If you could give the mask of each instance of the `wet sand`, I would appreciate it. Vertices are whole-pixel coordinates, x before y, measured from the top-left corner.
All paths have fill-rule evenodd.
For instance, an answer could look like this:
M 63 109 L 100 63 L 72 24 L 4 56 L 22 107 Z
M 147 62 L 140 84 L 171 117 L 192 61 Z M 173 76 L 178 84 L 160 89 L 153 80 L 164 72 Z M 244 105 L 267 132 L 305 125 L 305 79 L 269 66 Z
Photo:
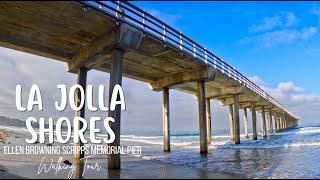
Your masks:
M 38 174 L 40 164 L 47 164 L 48 168 L 52 160 L 54 165 L 57 165 L 58 159 L 61 158 L 62 166 L 68 166 L 63 161 L 68 160 L 68 162 L 72 162 L 72 155 L 3 155 L 3 146 L 8 145 L 12 146 L 19 145 L 26 145 L 24 135 L 16 132 L 8 132 L 2 129 L 0 132 L 0 147 L 1 151 L 0 158 L 0 178 L 47 178 L 77 178 L 144 178 L 142 179 L 151 178 L 194 178 L 222 178 L 226 179 L 235 178 L 240 178 L 234 176 L 220 173 L 210 172 L 190 167 L 173 165 L 151 160 L 146 160 L 139 158 L 126 155 L 121 155 L 122 166 L 121 170 L 116 170 L 108 171 L 106 161 L 107 163 L 106 155 L 99 155 L 89 158 L 86 164 L 92 166 L 96 164 L 101 166 L 99 170 L 95 169 L 90 169 L 89 167 L 77 166 L 64 169 L 57 171 L 51 168 L 48 172 L 42 171 Z M 59 144 L 53 144 L 54 146 Z

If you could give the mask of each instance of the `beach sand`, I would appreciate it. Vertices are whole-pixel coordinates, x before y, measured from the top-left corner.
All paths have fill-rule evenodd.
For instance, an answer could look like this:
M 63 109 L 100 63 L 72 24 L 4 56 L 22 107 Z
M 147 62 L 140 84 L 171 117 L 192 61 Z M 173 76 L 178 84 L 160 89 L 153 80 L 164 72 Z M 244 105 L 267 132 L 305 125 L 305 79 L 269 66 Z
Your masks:
M 42 171 L 42 172 L 38 174 L 38 170 L 42 160 L 44 164 L 50 164 L 53 160 L 53 164 L 57 164 L 59 157 L 63 158 L 61 164 L 67 166 L 63 161 L 67 160 L 72 163 L 72 155 L 18 155 L 12 154 L 8 155 L 4 155 L 4 146 L 27 145 L 25 142 L 25 135 L 15 132 L 8 131 L 1 129 L 0 132 L 0 146 L 1 150 L 0 159 L 0 178 L 47 178 L 45 179 L 55 178 L 110 178 L 155 178 L 220 178 L 228 179 L 235 178 L 240 178 L 234 176 L 225 174 L 205 171 L 200 169 L 183 166 L 177 166 L 156 161 L 139 158 L 126 155 L 121 155 L 121 164 L 122 162 L 121 170 L 117 170 L 107 171 L 107 163 L 106 155 L 100 155 L 92 157 L 88 160 L 86 165 L 93 165 L 97 163 L 101 168 L 100 170 L 92 169 L 84 167 L 82 170 L 79 165 L 74 168 L 63 169 L 59 171 L 52 169 L 47 172 Z M 85 171 L 82 177 L 82 173 L 77 173 L 78 171 L 82 172 Z M 68 174 L 72 171 L 72 175 Z M 53 144 L 54 146 L 59 144 Z

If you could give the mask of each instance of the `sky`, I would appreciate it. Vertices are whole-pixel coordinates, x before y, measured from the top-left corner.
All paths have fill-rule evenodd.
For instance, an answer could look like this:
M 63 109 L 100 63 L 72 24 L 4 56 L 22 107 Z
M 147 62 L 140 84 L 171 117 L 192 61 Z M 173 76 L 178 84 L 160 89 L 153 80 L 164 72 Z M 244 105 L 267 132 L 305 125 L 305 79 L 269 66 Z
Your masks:
M 304 126 L 320 125 L 320 88 L 319 84 L 320 70 L 320 2 L 200 2 L 132 2 L 137 6 L 162 20 L 205 47 L 241 72 L 272 95 L 290 111 L 300 118 L 299 125 Z M 68 109 L 60 114 L 55 110 L 53 104 L 59 97 L 56 85 L 62 83 L 70 86 L 76 82 L 76 75 L 67 72 L 66 64 L 42 57 L 0 47 L 0 85 L 7 88 L 0 88 L 0 115 L 25 120 L 28 116 L 45 117 L 54 117 L 67 116 L 72 118 L 75 113 Z M 123 83 L 123 88 L 126 100 L 127 110 L 122 113 L 121 131 L 126 134 L 143 132 L 157 134 L 161 133 L 162 127 L 162 93 L 149 90 L 146 83 L 124 78 Z M 192 132 L 198 130 L 198 115 L 197 102 L 192 95 L 177 91 L 170 90 L 171 132 Z M 23 88 L 24 104 L 31 84 L 38 84 L 43 95 L 45 110 L 40 112 L 19 113 L 15 107 L 15 87 L 19 83 Z M 211 100 L 211 106 L 213 126 L 213 131 L 228 128 L 228 121 L 227 108 L 219 105 L 215 100 Z M 106 95 L 108 95 L 109 74 L 93 70 L 88 73 L 88 84 L 93 84 L 95 94 L 100 83 L 106 85 Z M 105 112 L 87 112 L 87 117 L 94 116 L 106 116 Z M 249 115 L 250 128 L 251 123 Z

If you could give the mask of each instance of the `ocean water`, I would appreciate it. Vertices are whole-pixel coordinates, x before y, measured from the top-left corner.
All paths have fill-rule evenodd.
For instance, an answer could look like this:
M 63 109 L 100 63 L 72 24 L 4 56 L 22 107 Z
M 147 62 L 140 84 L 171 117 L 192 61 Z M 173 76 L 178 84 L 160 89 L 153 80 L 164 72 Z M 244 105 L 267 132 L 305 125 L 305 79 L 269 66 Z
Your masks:
M 247 140 L 243 135 L 241 138 L 241 144 L 237 145 L 233 144 L 228 135 L 213 136 L 213 143 L 209 146 L 209 151 L 208 155 L 199 155 L 199 136 L 195 134 L 191 135 L 186 135 L 180 134 L 171 136 L 171 153 L 166 153 L 162 152 L 162 136 L 145 136 L 123 135 L 121 138 L 123 144 L 130 145 L 142 145 L 142 153 L 141 158 L 159 161 L 180 166 L 188 166 L 215 172 L 221 172 L 251 178 L 320 178 L 320 127 L 301 127 L 281 132 L 273 133 L 269 133 L 267 140 L 259 137 L 257 141 L 253 141 L 251 136 Z
M 253 141 L 251 136 L 247 140 L 242 134 L 241 139 L 241 144 L 235 145 L 225 131 L 218 132 L 218 135 L 213 134 L 212 144 L 209 147 L 209 153 L 206 155 L 199 155 L 199 138 L 198 134 L 176 134 L 171 136 L 171 153 L 163 153 L 163 136 L 148 136 L 126 135 L 121 135 L 121 145 L 127 145 L 142 146 L 142 154 L 135 156 L 148 160 L 152 160 L 179 166 L 187 166 L 202 169 L 208 171 L 219 172 L 242 176 L 248 178 L 320 178 L 320 126 L 315 127 L 300 127 L 291 129 L 281 132 L 269 133 L 267 140 L 258 135 L 258 140 Z M 21 133 L 28 133 L 27 129 L 15 127 L 1 127 L 10 131 L 17 131 Z M 99 134 L 97 138 L 106 138 L 105 134 Z

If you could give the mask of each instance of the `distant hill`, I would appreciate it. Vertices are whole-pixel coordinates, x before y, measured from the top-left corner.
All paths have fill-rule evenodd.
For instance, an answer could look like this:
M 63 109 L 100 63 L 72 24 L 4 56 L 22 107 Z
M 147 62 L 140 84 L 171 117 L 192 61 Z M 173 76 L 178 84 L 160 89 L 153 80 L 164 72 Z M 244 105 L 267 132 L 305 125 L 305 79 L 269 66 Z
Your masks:
M 0 116 L 0 125 L 5 126 L 22 127 L 26 127 L 25 123 L 26 122 L 19 119 L 11 118 L 3 116 Z M 39 124 L 37 121 L 36 123 L 32 123 L 32 127 L 37 128 L 39 128 Z M 66 130 L 67 128 L 64 126 L 62 126 L 62 130 Z M 47 125 L 46 123 L 45 128 L 48 128 L 48 124 Z M 53 126 L 55 130 L 55 123 Z
M 22 127 L 26 127 L 25 124 L 25 122 L 21 120 L 17 119 L 15 119 L 3 116 L 0 116 L 0 125 L 7 126 Z M 39 126 L 39 124 L 33 124 L 33 127 L 38 128 Z

